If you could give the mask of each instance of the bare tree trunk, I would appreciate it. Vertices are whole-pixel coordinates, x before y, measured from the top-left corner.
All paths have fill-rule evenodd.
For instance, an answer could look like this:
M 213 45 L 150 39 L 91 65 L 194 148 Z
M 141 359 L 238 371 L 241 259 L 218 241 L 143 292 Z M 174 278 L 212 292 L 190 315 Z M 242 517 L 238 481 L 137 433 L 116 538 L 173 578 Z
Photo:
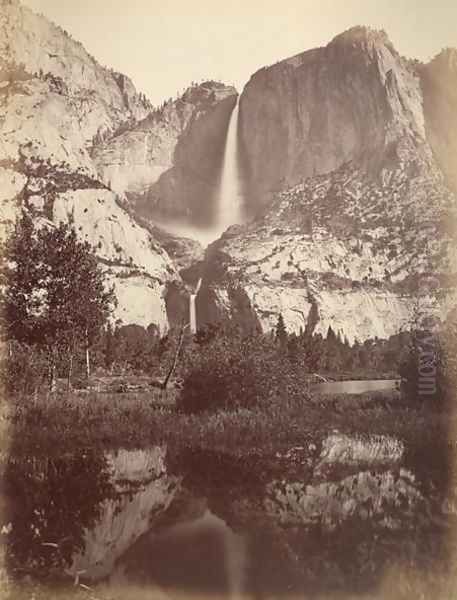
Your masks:
M 55 366 L 54 358 L 55 357 L 52 357 L 49 369 L 49 386 L 50 392 L 54 392 L 56 388 Z
M 71 391 L 72 386 L 71 382 L 73 367 L 73 350 L 72 350 L 70 355 L 69 362 L 68 376 L 67 385 L 67 390 L 68 392 Z
M 86 344 L 86 348 L 85 352 L 86 358 L 86 377 L 88 381 L 90 377 L 90 361 L 89 340 L 87 327 L 85 331 Z
M 73 335 L 70 348 L 69 366 L 68 373 L 67 387 L 67 391 L 70 391 L 72 388 L 72 377 L 74 361 L 75 347 L 75 338 Z
M 183 324 L 180 331 L 178 343 L 176 349 L 171 366 L 165 379 L 161 386 L 162 389 L 166 389 L 169 381 L 177 365 L 179 356 L 183 342 L 184 336 L 184 332 L 186 325 Z

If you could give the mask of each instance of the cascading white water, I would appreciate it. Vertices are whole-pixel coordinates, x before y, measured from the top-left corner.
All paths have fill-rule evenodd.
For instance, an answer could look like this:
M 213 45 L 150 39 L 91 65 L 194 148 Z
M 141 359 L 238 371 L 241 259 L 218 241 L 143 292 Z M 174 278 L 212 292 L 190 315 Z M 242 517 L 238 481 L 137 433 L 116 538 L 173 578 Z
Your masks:
M 219 190 L 217 197 L 217 215 L 215 224 L 207 230 L 195 230 L 193 236 L 203 243 L 210 243 L 219 237 L 229 226 L 242 222 L 242 208 L 243 202 L 238 159 L 238 102 L 234 108 L 230 117 L 227 133 L 222 166 Z M 190 331 L 194 335 L 197 331 L 196 298 L 202 282 L 200 278 L 194 293 L 189 295 L 189 319 Z
M 202 281 L 201 277 L 198 282 L 194 293 L 189 295 L 189 318 L 190 330 L 193 335 L 197 332 L 197 326 L 196 303 L 196 298 L 200 288 Z
M 220 234 L 231 225 L 241 223 L 242 219 L 242 208 L 243 202 L 238 159 L 238 120 L 239 108 L 237 103 L 232 112 L 229 123 L 222 167 L 220 185 L 218 197 L 218 213 L 217 217 L 216 228 Z
M 157 223 L 174 235 L 196 239 L 204 246 L 206 246 L 220 237 L 223 232 L 231 225 L 241 223 L 243 219 L 243 201 L 241 181 L 238 160 L 238 102 L 231 113 L 227 131 L 218 190 L 215 196 L 215 216 L 213 224 L 206 227 L 200 227 L 194 224 L 178 221 Z

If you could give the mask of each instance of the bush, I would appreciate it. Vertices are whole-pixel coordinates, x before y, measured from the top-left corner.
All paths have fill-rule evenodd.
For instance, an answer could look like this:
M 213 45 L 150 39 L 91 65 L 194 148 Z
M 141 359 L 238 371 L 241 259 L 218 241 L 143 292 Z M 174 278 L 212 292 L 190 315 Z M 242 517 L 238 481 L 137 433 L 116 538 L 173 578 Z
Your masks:
M 282 350 L 280 345 L 269 337 L 262 335 L 244 336 L 239 332 L 221 332 L 207 343 L 196 345 L 193 352 L 187 360 L 186 371 L 183 377 L 183 389 L 177 403 L 180 410 L 186 413 L 196 413 L 208 410 L 251 408 L 272 397 L 287 398 L 304 395 L 307 390 L 306 375 L 302 366 L 295 361 L 289 360 L 286 350 Z
M 260 399 L 263 389 L 252 359 L 230 350 L 228 355 L 218 352 L 206 357 L 201 356 L 184 379 L 183 390 L 178 402 L 179 409 L 187 413 L 194 413 L 206 410 L 229 409 L 239 406 L 250 407 L 256 405 Z

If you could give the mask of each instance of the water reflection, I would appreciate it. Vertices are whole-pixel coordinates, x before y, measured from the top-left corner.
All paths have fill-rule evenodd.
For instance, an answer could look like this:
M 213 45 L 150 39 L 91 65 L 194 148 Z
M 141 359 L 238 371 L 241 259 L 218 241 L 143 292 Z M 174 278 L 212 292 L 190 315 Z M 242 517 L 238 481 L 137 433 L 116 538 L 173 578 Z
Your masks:
M 84 540 L 84 547 L 73 555 L 70 570 L 71 574 L 84 573 L 85 579 L 100 580 L 111 573 L 118 558 L 145 532 L 152 526 L 155 518 L 167 509 L 179 486 L 179 478 L 168 476 L 165 464 L 165 447 L 155 447 L 148 450 L 120 450 L 115 453 L 107 453 L 106 458 L 110 472 L 110 480 L 114 490 L 114 495 L 105 498 L 99 507 L 99 518 L 93 527 L 85 531 Z
M 372 598 L 383 598 L 376 592 L 385 573 L 394 565 L 403 565 L 429 572 L 437 561 L 445 565 L 445 536 L 450 516 L 437 509 L 423 484 L 430 474 L 421 479 L 403 464 L 407 457 L 401 442 L 387 436 L 372 436 L 368 442 L 333 433 L 314 449 L 311 467 L 308 449 L 304 445 L 269 458 L 251 457 L 238 461 L 214 451 L 180 452 L 169 461 L 165 447 L 155 447 L 145 450 L 93 451 L 51 458 L 11 457 L 5 468 L 2 495 L 9 500 L 7 519 L 12 528 L 6 539 L 9 572 L 19 580 L 27 574 L 45 582 L 64 581 L 71 589 L 75 581 L 88 583 L 110 598 L 177 597 L 219 598 L 320 597 L 324 594 L 372 594 Z
M 387 380 L 356 380 L 334 381 L 315 384 L 314 389 L 318 392 L 324 394 L 361 394 L 369 392 L 391 392 L 398 391 L 400 386 L 400 380 L 396 379 Z
M 167 476 L 165 465 L 165 448 L 158 447 L 145 451 L 121 451 L 107 453 L 95 450 L 56 457 L 10 457 L 4 471 L 2 495 L 7 507 L 3 517 L 11 530 L 7 537 L 7 568 L 12 575 L 30 574 L 39 578 L 46 577 L 97 580 L 107 576 L 112 570 L 116 561 L 151 525 L 151 515 L 159 513 L 167 508 L 179 484 L 179 478 Z
M 114 589 L 127 583 L 144 586 L 150 584 L 169 592 L 180 590 L 191 595 L 198 593 L 205 595 L 222 594 L 231 598 L 238 598 L 242 590 L 245 555 L 245 547 L 243 537 L 235 534 L 224 521 L 207 509 L 192 519 L 175 524 L 161 531 L 152 530 L 133 546 L 118 563 L 109 582 Z
M 114 497 L 115 491 L 111 480 L 106 455 L 94 451 L 84 453 L 52 457 L 14 456 L 9 459 L 5 467 L 2 493 L 6 507 L 3 517 L 11 526 L 11 531 L 7 538 L 7 565 L 11 573 L 37 573 L 42 576 L 51 572 L 62 573 L 71 562 L 73 555 L 85 547 L 85 531 L 93 528 L 101 516 L 101 502 Z

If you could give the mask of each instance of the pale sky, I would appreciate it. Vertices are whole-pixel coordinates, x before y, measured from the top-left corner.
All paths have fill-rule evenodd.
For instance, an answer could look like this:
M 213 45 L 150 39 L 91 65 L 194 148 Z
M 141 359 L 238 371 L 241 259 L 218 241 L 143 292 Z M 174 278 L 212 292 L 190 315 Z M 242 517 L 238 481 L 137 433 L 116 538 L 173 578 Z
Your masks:
M 236 86 L 239 91 L 255 71 L 264 66 L 311 48 L 324 45 L 337 34 L 352 26 L 361 24 L 385 29 L 398 51 L 405 56 L 428 60 L 446 46 L 457 46 L 457 0 L 225 0 L 159 0 L 24 0 L 25 4 L 48 17 L 68 31 L 101 63 L 129 75 L 139 90 L 145 92 L 155 105 L 183 90 L 192 80 L 217 79 Z

